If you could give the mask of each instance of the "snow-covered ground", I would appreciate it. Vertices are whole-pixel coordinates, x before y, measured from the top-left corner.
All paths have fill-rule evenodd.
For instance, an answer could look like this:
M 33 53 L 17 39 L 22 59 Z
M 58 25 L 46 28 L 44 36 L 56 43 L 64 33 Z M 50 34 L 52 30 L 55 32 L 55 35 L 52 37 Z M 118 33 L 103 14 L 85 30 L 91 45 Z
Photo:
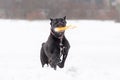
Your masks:
M 41 67 L 40 60 L 39 58 L 40 54 L 41 43 L 47 40 L 50 31 L 49 30 L 50 28 L 49 21 L 37 21 L 9 20 L 0 20 L 0 80 L 120 80 L 120 24 L 110 21 L 96 21 L 78 20 L 68 21 L 68 24 L 71 24 L 77 26 L 77 28 L 71 30 L 67 30 L 66 32 L 66 36 L 70 42 L 71 46 L 68 57 L 66 61 L 65 67 L 63 69 L 57 68 L 56 72 L 55 70 L 51 68 L 46 66 L 43 68 Z

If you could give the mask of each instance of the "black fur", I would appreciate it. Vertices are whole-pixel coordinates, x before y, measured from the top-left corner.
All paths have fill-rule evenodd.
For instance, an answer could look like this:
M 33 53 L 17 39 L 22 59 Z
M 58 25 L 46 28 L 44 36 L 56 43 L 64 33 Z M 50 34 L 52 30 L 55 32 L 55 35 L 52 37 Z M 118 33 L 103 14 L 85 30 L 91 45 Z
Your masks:
M 47 41 L 46 42 L 42 44 L 40 56 L 40 60 L 41 60 L 42 67 L 44 67 L 45 64 L 49 65 L 56 70 L 57 66 L 60 66 L 58 67 L 63 68 L 64 66 L 64 64 L 66 60 L 70 46 L 69 43 L 64 34 L 65 32 L 66 31 L 60 32 L 56 32 L 53 30 L 57 27 L 64 26 L 66 26 L 66 16 L 62 18 L 50 19 L 51 21 L 51 32 L 49 36 Z

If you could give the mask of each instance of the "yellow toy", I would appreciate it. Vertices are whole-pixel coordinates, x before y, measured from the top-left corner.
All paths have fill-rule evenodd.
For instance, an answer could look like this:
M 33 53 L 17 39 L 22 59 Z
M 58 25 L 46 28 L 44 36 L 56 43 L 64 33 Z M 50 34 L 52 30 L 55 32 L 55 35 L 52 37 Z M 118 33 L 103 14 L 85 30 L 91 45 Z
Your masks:
M 61 27 L 63 26 L 55 28 L 54 30 L 57 32 L 62 32 L 68 29 L 72 29 L 77 27 L 76 26 L 68 25 L 70 26 Z

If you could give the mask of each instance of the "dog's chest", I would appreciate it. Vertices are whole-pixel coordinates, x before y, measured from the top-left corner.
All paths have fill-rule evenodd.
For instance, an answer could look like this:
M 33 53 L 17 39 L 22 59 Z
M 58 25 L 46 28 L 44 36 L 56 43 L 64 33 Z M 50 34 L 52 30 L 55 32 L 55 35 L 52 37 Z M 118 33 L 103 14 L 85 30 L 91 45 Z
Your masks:
M 48 40 L 52 43 L 49 45 L 50 51 L 52 53 L 57 53 L 61 55 L 62 55 L 63 52 L 65 47 L 63 43 L 63 38 L 60 39 L 56 38 L 50 38 L 50 40 Z
M 63 43 L 63 39 L 61 39 L 59 44 L 60 48 L 60 55 L 61 57 L 64 52 L 65 47 Z
M 60 39 L 59 46 L 62 47 L 63 45 L 63 41 L 62 43 L 63 39 Z

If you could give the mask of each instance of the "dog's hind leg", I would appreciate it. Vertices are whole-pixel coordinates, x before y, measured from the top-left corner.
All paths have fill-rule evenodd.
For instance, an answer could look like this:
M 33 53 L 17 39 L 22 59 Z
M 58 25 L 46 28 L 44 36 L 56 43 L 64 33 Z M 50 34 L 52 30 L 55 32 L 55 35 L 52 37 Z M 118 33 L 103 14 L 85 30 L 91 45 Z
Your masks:
M 40 54 L 40 58 L 42 66 L 43 68 L 46 63 L 48 66 L 48 59 L 46 55 L 45 54 L 43 47 L 45 43 L 42 43 L 41 51 Z

